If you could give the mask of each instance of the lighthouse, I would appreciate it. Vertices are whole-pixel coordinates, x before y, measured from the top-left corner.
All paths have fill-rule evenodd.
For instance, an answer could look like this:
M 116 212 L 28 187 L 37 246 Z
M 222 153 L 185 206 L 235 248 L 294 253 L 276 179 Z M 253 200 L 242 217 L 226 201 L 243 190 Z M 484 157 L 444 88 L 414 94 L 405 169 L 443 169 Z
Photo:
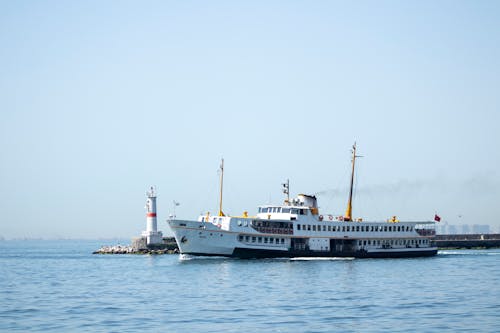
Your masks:
M 147 199 L 145 208 L 146 210 L 146 231 L 142 231 L 142 236 L 146 238 L 146 244 L 149 245 L 163 244 L 162 232 L 157 230 L 157 225 L 156 202 L 156 192 L 154 187 L 152 186 L 148 192 L 146 192 Z

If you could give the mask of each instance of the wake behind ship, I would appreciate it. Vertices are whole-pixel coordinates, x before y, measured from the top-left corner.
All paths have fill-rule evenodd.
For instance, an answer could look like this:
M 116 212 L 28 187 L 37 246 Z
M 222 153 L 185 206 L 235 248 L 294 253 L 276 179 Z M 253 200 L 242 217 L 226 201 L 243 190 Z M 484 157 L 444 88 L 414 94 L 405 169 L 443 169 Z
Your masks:
M 291 201 L 288 195 L 283 205 L 264 205 L 259 207 L 256 216 L 250 217 L 245 213 L 241 216 L 226 216 L 222 211 L 222 194 L 223 172 L 221 172 L 221 193 L 219 214 L 215 216 L 209 214 L 200 216 L 196 221 L 172 219 L 167 221 L 173 232 L 181 254 L 204 256 L 221 256 L 243 258 L 310 257 L 337 257 L 382 258 L 432 256 L 437 253 L 437 248 L 432 240 L 435 235 L 435 221 L 401 222 L 394 218 L 388 222 L 368 222 L 361 219 L 352 220 L 352 184 L 357 146 L 353 145 L 351 188 L 345 216 L 323 215 L 319 214 L 316 196 L 301 194 Z M 285 194 L 289 195 L 289 183 L 283 185 Z

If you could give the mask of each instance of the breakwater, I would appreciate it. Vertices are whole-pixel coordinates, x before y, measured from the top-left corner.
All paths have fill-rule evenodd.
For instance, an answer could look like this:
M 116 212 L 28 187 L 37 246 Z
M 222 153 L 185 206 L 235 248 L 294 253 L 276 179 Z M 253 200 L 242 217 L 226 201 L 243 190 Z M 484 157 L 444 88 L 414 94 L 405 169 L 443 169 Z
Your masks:
M 500 248 L 500 234 L 451 234 L 449 235 L 436 235 L 434 240 L 438 248 L 442 248 L 447 249 L 451 248 L 456 249 L 487 248 Z
M 174 237 L 164 237 L 162 244 L 147 245 L 145 237 L 133 238 L 131 245 L 106 245 L 102 246 L 97 250 L 92 253 L 95 254 L 149 254 L 153 255 L 170 254 L 174 254 L 179 253 L 178 247 Z

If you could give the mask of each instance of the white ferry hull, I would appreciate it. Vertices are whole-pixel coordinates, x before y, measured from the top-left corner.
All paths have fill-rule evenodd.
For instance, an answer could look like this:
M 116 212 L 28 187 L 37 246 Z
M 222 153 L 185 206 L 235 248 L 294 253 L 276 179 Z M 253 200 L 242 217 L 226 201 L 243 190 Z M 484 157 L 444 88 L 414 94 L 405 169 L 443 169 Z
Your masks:
M 301 237 L 288 234 L 255 234 L 255 236 L 264 236 L 277 237 L 285 239 L 284 244 L 270 244 L 266 245 L 262 244 L 255 245 L 249 244 L 243 244 L 237 240 L 240 233 L 222 229 L 210 223 L 202 223 L 195 221 L 172 220 L 169 224 L 173 232 L 181 254 L 185 254 L 199 256 L 219 256 L 241 258 L 283 258 L 306 257 L 343 257 L 366 258 L 395 258 L 432 256 L 437 254 L 437 247 L 386 248 L 366 249 L 351 249 L 347 246 L 339 250 L 332 247 L 327 251 L 322 251 L 307 249 L 295 249 L 291 246 L 292 239 Z M 336 241 L 356 241 L 353 239 L 336 239 Z

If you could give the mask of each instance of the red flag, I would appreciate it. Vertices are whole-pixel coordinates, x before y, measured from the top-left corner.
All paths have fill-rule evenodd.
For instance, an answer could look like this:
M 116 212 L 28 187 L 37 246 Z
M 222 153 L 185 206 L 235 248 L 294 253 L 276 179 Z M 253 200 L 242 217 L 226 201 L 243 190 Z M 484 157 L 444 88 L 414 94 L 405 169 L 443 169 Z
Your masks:
M 439 217 L 436 213 L 434 219 L 436 222 L 440 222 L 441 219 L 440 216 Z

